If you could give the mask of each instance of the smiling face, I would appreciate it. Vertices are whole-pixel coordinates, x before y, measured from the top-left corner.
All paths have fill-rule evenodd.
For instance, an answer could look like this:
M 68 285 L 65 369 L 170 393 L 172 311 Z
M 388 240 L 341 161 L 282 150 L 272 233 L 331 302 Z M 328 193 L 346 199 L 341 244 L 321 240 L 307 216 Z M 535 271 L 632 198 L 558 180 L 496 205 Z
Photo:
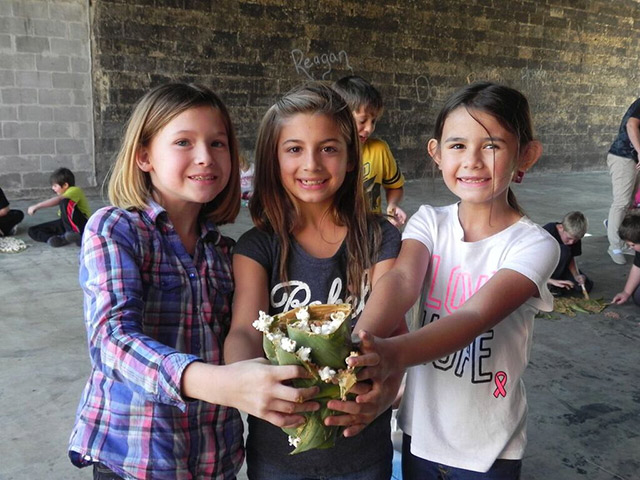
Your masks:
M 138 167 L 149 174 L 153 185 L 154 197 L 167 210 L 191 208 L 198 213 L 202 205 L 214 199 L 225 187 L 230 179 L 231 161 L 227 130 L 220 111 L 209 106 L 202 106 L 188 109 L 175 117 L 160 130 L 145 147 L 140 148 L 137 157 Z
M 428 145 L 429 152 L 441 169 L 445 183 L 450 190 L 464 202 L 487 204 L 495 201 L 507 203 L 507 191 L 519 163 L 517 137 L 502 126 L 492 115 L 479 111 L 468 112 L 464 107 L 459 107 L 450 113 L 444 124 L 441 142 L 431 139 Z
M 298 205 L 313 204 L 326 208 L 332 204 L 335 195 L 344 181 L 347 172 L 354 167 L 348 163 L 347 143 L 338 125 L 328 115 L 300 113 L 290 117 L 283 122 L 277 145 L 277 151 L 282 185 Z

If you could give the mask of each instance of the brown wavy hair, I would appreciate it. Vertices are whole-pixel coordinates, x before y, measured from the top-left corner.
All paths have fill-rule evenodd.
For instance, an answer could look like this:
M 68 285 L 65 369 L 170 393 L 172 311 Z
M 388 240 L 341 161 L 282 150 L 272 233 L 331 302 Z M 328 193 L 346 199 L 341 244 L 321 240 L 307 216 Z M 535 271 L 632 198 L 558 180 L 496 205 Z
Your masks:
M 254 223 L 258 229 L 275 234 L 279 237 L 282 250 L 278 274 L 286 283 L 288 259 L 291 247 L 291 237 L 299 218 L 299 210 L 282 184 L 278 154 L 278 143 L 284 121 L 298 114 L 324 115 L 334 120 L 346 140 L 348 161 L 356 167 L 347 172 L 343 183 L 337 191 L 329 214 L 336 224 L 347 227 L 346 243 L 347 253 L 347 282 L 349 293 L 359 298 L 362 292 L 362 281 L 366 272 L 373 264 L 380 245 L 381 229 L 378 216 L 370 212 L 363 188 L 360 145 L 354 119 L 350 109 L 340 95 L 329 87 L 319 82 L 313 82 L 293 89 L 276 102 L 266 113 L 260 125 L 257 141 L 255 159 L 254 194 L 248 206 Z

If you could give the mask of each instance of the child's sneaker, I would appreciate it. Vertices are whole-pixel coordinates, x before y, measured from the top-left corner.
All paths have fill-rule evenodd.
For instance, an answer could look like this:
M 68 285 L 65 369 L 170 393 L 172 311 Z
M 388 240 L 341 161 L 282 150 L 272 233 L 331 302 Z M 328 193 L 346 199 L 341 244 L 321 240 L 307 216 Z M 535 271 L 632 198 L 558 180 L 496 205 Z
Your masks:
M 64 237 L 64 238 L 67 242 L 68 243 L 74 243 L 78 246 L 82 245 L 81 244 L 81 236 L 79 233 L 75 232 L 65 232 Z
M 57 248 L 68 244 L 69 242 L 66 240 L 64 235 L 56 235 L 51 237 L 47 240 L 47 244 L 52 247 Z
M 17 235 L 18 231 L 18 226 L 17 224 L 13 226 L 8 235 L 10 236 L 14 236 Z

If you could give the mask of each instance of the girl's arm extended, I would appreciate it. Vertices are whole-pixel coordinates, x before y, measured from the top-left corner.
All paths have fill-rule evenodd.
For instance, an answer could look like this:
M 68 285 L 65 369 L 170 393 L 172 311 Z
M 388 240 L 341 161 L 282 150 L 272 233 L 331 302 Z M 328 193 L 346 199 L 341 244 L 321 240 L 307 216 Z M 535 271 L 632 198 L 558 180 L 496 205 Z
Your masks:
M 308 374 L 301 366 L 271 366 L 264 357 L 262 345 L 262 333 L 255 329 L 251 323 L 259 317 L 259 311 L 269 312 L 268 295 L 268 282 L 266 270 L 257 262 L 245 256 L 236 254 L 233 258 L 235 289 L 231 327 L 224 344 L 224 355 L 226 366 L 233 374 L 227 378 L 228 387 L 242 403 L 235 402 L 234 406 L 253 415 L 264 419 L 278 426 L 293 426 L 304 422 L 304 417 L 295 414 L 296 412 L 313 411 L 320 407 L 317 402 L 301 403 L 318 393 L 317 387 L 301 389 L 285 386 L 281 382 L 295 378 L 305 378 Z M 217 384 L 208 382 L 203 383 L 197 380 L 190 384 L 199 389 L 198 393 L 207 396 L 215 393 L 211 386 Z
M 366 333 L 361 333 L 362 349 L 369 353 L 350 360 L 350 364 L 362 366 L 376 366 L 367 370 L 370 378 L 384 379 L 398 370 L 433 361 L 457 351 L 468 345 L 479 335 L 491 329 L 531 297 L 538 294 L 538 288 L 534 282 L 522 274 L 510 269 L 501 269 L 454 313 L 446 317 L 446 321 L 431 322 L 418 330 L 407 334 L 387 339 L 376 338 Z
M 354 333 L 365 330 L 377 336 L 387 337 L 393 332 L 399 323 L 399 319 L 403 319 L 405 314 L 413 305 L 419 297 L 430 260 L 430 253 L 423 243 L 410 239 L 402 242 L 400 253 L 390 269 L 376 281 L 371 295 L 359 320 L 354 329 Z
M 256 261 L 244 255 L 236 254 L 233 257 L 233 265 L 235 289 L 232 311 L 232 319 L 231 326 L 224 345 L 224 357 L 227 364 L 258 357 L 264 357 L 262 345 L 262 333 L 255 329 L 252 324 L 258 317 L 260 311 L 269 312 L 268 288 L 268 281 L 266 269 Z
M 388 409 L 396 398 L 399 387 L 402 381 L 403 371 L 398 371 L 383 382 L 377 382 L 370 386 L 363 383 L 357 385 L 352 392 L 358 395 L 367 394 L 367 401 L 346 401 L 332 400 L 327 404 L 330 409 L 343 413 L 340 415 L 330 416 L 325 419 L 325 425 L 342 426 L 346 428 L 342 434 L 346 437 L 354 436 L 361 432 L 364 428 L 382 413 Z M 398 335 L 408 332 L 403 312 L 397 311 L 384 322 L 370 316 L 368 321 L 363 322 L 361 317 L 354 328 L 354 332 L 362 330 L 370 331 L 379 336 L 386 337 L 393 335 Z M 373 268 L 371 274 L 371 281 L 373 292 L 378 292 L 379 282 L 393 267 L 397 259 L 389 259 L 377 263 Z

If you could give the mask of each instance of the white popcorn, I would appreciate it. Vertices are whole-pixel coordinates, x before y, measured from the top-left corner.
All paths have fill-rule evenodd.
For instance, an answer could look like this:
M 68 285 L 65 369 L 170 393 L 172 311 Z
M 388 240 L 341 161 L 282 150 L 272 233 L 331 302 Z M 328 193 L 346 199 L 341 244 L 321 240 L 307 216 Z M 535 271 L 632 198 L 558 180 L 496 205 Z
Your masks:
M 300 437 L 296 437 L 288 436 L 288 441 L 289 445 L 295 447 L 293 448 L 297 448 L 299 445 L 301 441 Z
M 274 318 L 262 311 L 259 311 L 259 319 L 254 321 L 252 324 L 253 327 L 262 332 L 268 332 L 271 325 L 274 319 Z
M 303 321 L 307 321 L 310 319 L 310 315 L 308 311 L 308 307 L 304 307 L 300 308 L 296 313 L 296 318 L 299 320 Z
M 326 366 L 321 369 L 318 372 L 321 379 L 322 380 L 326 382 L 330 382 L 336 374 L 336 371 L 327 366 Z
M 311 347 L 300 347 L 297 351 L 296 353 L 299 359 L 303 361 L 304 362 L 309 362 L 310 360 Z
M 295 352 L 296 348 L 296 341 L 284 336 L 280 339 L 280 345 L 282 349 L 288 352 L 293 353 Z

